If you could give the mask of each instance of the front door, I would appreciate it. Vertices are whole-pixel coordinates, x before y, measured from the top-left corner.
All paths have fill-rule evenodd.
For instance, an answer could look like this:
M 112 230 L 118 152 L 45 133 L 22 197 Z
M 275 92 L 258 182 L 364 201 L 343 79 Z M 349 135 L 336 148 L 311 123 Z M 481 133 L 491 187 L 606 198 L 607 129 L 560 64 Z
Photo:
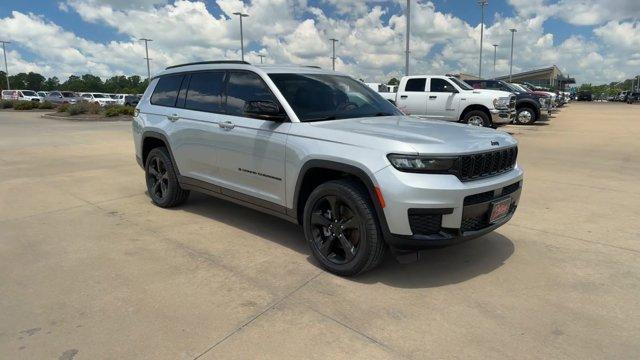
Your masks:
M 218 169 L 222 187 L 232 191 L 230 195 L 238 197 L 238 193 L 247 195 L 279 205 L 285 206 L 285 149 L 287 136 L 291 123 L 252 118 L 247 116 L 244 111 L 247 103 L 251 101 L 267 101 L 278 102 L 260 76 L 250 71 L 230 71 L 228 75 L 226 94 L 226 115 L 220 117 L 220 125 L 224 135 L 216 145 L 219 165 Z

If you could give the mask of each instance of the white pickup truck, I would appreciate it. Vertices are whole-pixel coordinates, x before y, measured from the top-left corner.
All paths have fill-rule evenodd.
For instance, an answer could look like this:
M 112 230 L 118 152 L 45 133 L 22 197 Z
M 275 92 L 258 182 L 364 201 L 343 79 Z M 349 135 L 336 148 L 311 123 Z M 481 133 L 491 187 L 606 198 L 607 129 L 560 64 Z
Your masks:
M 477 90 L 455 77 L 419 75 L 415 76 L 406 76 L 401 79 L 397 93 L 379 93 L 385 98 L 393 103 L 406 114 L 410 115 L 427 117 L 440 120 L 461 122 L 476 126 L 493 127 L 513 122 L 516 112 L 516 98 L 512 93 L 493 90 Z

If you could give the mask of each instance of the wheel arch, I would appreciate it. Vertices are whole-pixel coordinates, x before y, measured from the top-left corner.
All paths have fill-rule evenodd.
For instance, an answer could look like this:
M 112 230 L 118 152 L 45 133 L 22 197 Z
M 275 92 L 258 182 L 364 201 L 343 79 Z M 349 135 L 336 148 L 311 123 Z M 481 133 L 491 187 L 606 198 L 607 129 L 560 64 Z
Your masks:
M 296 218 L 299 224 L 302 224 L 302 218 L 306 201 L 313 190 L 321 184 L 327 181 L 345 178 L 350 178 L 358 181 L 366 191 L 371 202 L 374 207 L 377 218 L 383 230 L 387 229 L 387 225 L 382 206 L 378 198 L 376 187 L 373 181 L 366 171 L 354 165 L 328 160 L 313 159 L 306 162 L 302 167 L 300 171 L 296 182 L 293 203 L 292 215 Z
M 477 110 L 481 111 L 486 114 L 490 122 L 492 118 L 489 110 L 486 106 L 479 104 L 472 104 L 465 107 L 465 108 L 461 113 L 458 121 L 462 121 L 467 114 L 472 111 Z
M 533 100 L 531 99 L 523 99 L 525 100 L 517 101 L 516 106 L 517 110 L 521 110 L 520 109 L 525 107 L 532 108 L 534 111 L 536 117 L 536 121 L 540 116 L 540 105 Z
M 175 173 L 179 176 L 180 174 L 177 163 L 175 160 L 170 144 L 167 137 L 163 134 L 159 132 L 153 131 L 145 131 L 142 136 L 141 143 L 141 153 L 142 157 L 141 159 L 143 168 L 144 168 L 149 152 L 154 148 L 164 146 L 168 150 Z

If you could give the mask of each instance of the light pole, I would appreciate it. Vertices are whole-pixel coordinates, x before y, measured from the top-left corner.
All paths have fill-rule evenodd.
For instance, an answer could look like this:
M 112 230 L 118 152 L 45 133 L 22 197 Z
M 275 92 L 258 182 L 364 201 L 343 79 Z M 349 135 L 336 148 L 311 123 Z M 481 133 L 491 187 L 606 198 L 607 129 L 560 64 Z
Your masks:
M 496 44 L 493 44 L 494 50 L 493 70 L 493 77 L 495 81 L 496 75 L 496 69 L 497 47 L 500 45 Z
M 407 0 L 406 17 L 406 41 L 405 62 L 405 76 L 409 76 L 409 65 L 410 43 L 410 1 L 412 0 Z
M 267 56 L 265 55 L 258 54 L 258 55 L 260 58 L 260 63 L 263 64 L 263 58 L 264 58 Z
M 5 73 L 7 85 L 7 90 L 10 90 L 9 76 L 7 63 L 6 50 L 6 44 L 10 44 L 10 42 L 6 41 L 0 41 L 2 44 L 4 58 L 5 68 Z
M 512 82 L 512 72 L 513 58 L 514 40 L 515 33 L 517 32 L 517 29 L 513 28 L 512 29 L 508 29 L 510 30 L 512 34 L 511 45 L 510 64 L 509 82 Z
M 147 80 L 151 79 L 150 78 L 150 60 L 148 50 L 148 42 L 152 41 L 154 40 L 146 38 L 142 38 L 138 40 L 140 40 L 145 42 L 145 49 L 146 57 L 145 57 L 147 64 L 147 69 L 148 75 Z
M 333 38 L 331 38 L 330 41 L 332 41 L 332 54 L 333 52 L 332 61 L 332 68 L 335 72 L 335 62 L 336 58 L 335 51 L 335 44 L 340 40 Z
M 244 61 L 244 53 L 243 34 L 243 22 L 242 18 L 244 17 L 248 17 L 250 15 L 240 12 L 236 12 L 232 14 L 235 15 L 239 16 L 240 24 L 240 31 L 241 51 L 241 60 Z
M 481 29 L 480 48 L 479 69 L 479 78 L 482 78 L 482 60 L 483 40 L 484 16 L 484 9 L 487 4 L 488 6 L 488 0 L 479 0 L 478 3 L 481 7 Z

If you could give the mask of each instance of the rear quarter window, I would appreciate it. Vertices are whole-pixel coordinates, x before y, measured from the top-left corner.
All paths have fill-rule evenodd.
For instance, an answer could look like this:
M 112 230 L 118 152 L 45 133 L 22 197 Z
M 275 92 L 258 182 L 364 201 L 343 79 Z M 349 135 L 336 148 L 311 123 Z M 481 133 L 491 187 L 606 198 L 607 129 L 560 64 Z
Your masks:
M 154 90 L 150 100 L 151 104 L 156 105 L 162 106 L 175 107 L 176 101 L 184 75 L 182 74 L 178 74 L 176 75 L 167 75 L 160 78 Z

